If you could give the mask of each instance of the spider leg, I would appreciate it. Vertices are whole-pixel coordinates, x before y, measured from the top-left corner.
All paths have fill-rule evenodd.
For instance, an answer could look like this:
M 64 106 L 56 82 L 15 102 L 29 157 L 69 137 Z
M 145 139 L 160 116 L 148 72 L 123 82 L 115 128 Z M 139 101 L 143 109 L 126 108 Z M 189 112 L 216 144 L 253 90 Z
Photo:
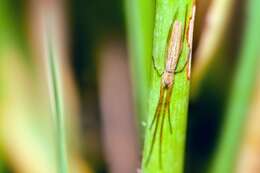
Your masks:
M 162 103 L 163 103 L 164 93 L 165 90 L 163 86 L 161 84 L 160 89 L 160 94 L 158 103 L 156 109 L 152 122 L 150 126 L 150 130 L 151 129 L 156 120 L 160 114 Z
M 149 151 L 148 156 L 146 163 L 147 166 L 149 162 L 150 161 L 154 146 L 157 132 L 159 123 L 160 121 L 160 115 L 159 117 L 160 112 L 155 112 L 159 115 L 155 115 L 156 119 L 155 117 L 156 120 L 155 127 L 152 138 L 152 143 Z
M 183 72 L 185 68 L 189 61 L 189 59 L 188 57 L 184 64 L 182 68 L 181 66 L 181 69 L 177 70 L 175 70 L 175 74 L 177 74 Z
M 152 138 L 152 142 L 148 155 L 148 157 L 145 164 L 147 165 L 149 162 L 150 161 L 154 146 L 156 138 L 156 133 L 157 135 L 158 128 L 160 121 L 161 117 L 160 119 L 161 109 L 164 102 L 165 102 L 164 99 L 165 92 L 167 92 L 166 88 L 161 84 L 160 89 L 160 94 L 158 103 L 156 109 L 152 122 L 150 126 L 150 128 L 151 130 L 153 126 L 155 123 L 155 127 Z M 165 113 L 165 108 L 164 111 Z
M 166 106 L 168 113 L 167 111 L 168 117 L 168 121 L 171 135 L 172 133 L 172 128 L 171 119 L 170 115 L 171 117 L 170 112 L 170 103 L 172 94 L 173 86 L 173 85 L 169 87 L 168 90 L 167 94 L 166 95 L 166 99 L 165 108 Z
M 163 112 L 161 122 L 160 133 L 160 137 L 159 152 L 159 163 L 161 169 L 162 167 L 162 145 L 163 135 L 163 131 L 165 116 L 166 112 L 167 100 L 165 100 L 163 108 Z

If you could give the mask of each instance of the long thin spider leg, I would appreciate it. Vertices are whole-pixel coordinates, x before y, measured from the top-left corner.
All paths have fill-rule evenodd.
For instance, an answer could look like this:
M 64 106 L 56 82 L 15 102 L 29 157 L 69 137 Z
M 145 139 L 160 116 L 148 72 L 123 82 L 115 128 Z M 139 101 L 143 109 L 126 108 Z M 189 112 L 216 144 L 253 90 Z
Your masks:
M 153 149 L 155 142 L 157 132 L 159 123 L 160 121 L 160 115 L 159 117 L 160 112 L 156 113 L 159 115 L 155 115 L 156 119 L 155 117 L 156 122 L 154 131 L 152 139 L 152 143 L 149 151 L 148 156 L 146 163 L 147 166 L 149 162 L 150 161 L 153 150 Z
M 166 95 L 166 105 L 167 109 L 168 113 L 167 111 L 168 117 L 168 121 L 171 135 L 172 133 L 172 127 L 171 120 L 170 107 L 170 103 L 173 89 L 173 85 L 169 87 L 168 90 L 167 94 Z
M 165 100 L 163 108 L 163 113 L 161 122 L 160 133 L 160 138 L 159 153 L 159 164 L 161 170 L 162 167 L 162 148 L 163 134 L 163 130 L 165 117 L 166 109 L 167 103 L 166 105 L 167 101 L 168 100 Z M 168 89 L 167 92 L 168 94 Z
M 161 84 L 160 89 L 160 94 L 158 103 L 156 109 L 152 122 L 150 126 L 150 130 L 152 128 L 153 124 L 154 124 L 156 119 L 157 119 L 157 116 L 159 116 L 161 109 L 162 104 L 164 96 L 164 92 L 165 90 L 163 86 Z
M 168 111 L 167 109 L 168 113 L 168 120 L 170 132 L 172 135 L 173 132 L 171 123 L 170 112 L 170 106 L 168 106 Z

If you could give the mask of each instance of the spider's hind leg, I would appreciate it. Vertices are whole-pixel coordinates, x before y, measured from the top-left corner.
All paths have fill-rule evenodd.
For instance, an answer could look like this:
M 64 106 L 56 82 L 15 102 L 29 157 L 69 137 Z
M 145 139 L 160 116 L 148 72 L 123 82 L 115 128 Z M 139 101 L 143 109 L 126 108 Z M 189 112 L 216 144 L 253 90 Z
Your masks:
M 152 129 L 153 126 L 156 120 L 156 118 L 157 120 L 160 114 L 163 101 L 165 88 L 161 85 L 160 88 L 160 94 L 158 103 L 156 109 L 152 122 L 150 125 L 150 129 Z
M 160 133 L 160 137 L 159 152 L 159 165 L 162 170 L 162 149 L 163 133 L 164 125 L 165 117 L 167 106 L 167 101 L 166 99 L 163 106 L 161 122 Z M 168 88 L 166 91 L 166 96 L 168 92 Z
M 160 122 L 160 118 L 161 108 L 163 104 L 164 100 L 164 97 L 165 89 L 161 84 L 160 91 L 160 95 L 158 103 L 156 109 L 152 122 L 150 126 L 150 128 L 151 130 L 153 126 L 155 123 L 155 128 L 153 133 L 151 146 L 149 151 L 147 159 L 145 164 L 148 165 L 149 161 L 150 161 L 154 146 L 157 133 L 159 124 Z
M 167 108 L 167 112 L 168 116 L 167 114 L 168 118 L 168 122 L 171 135 L 172 133 L 172 128 L 171 119 L 170 115 L 171 117 L 170 110 L 170 105 L 173 88 L 173 85 L 171 85 L 168 89 L 168 91 L 166 95 L 165 108 L 166 110 Z

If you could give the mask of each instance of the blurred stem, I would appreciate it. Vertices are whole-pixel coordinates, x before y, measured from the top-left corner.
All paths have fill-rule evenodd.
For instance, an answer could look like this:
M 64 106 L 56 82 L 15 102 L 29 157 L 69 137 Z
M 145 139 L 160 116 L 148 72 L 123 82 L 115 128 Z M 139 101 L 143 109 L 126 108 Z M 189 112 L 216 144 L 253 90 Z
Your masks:
M 187 113 L 188 107 L 190 81 L 189 80 L 189 68 L 190 62 L 187 63 L 191 49 L 190 31 L 192 31 L 193 26 L 191 18 L 195 11 L 195 5 L 193 0 L 156 0 L 156 11 L 153 46 L 153 55 L 151 59 L 153 58 L 153 62 L 151 65 L 151 82 L 149 90 L 150 91 L 149 95 L 148 122 L 145 137 L 145 141 L 142 164 L 142 173 L 183 173 L 184 154 L 186 135 Z M 166 54 L 168 47 L 168 36 L 171 32 L 172 23 L 176 21 L 181 22 L 182 40 L 182 47 L 181 52 L 177 66 L 177 71 L 181 70 L 180 73 L 176 74 L 173 80 L 173 90 L 170 102 L 170 113 L 166 112 L 166 118 L 163 119 L 165 112 L 158 115 L 157 123 L 158 121 L 158 128 L 156 128 L 157 125 L 151 127 L 152 121 L 155 115 L 157 105 L 159 99 L 162 75 L 165 69 L 167 54 Z M 170 133 L 170 127 L 168 120 L 169 120 L 174 132 Z
M 132 77 L 132 82 L 134 87 L 135 105 L 138 116 L 141 122 L 145 120 L 147 116 L 146 110 L 147 104 L 148 87 L 150 74 L 150 68 L 152 52 L 152 38 L 154 15 L 154 0 L 125 0 L 126 21 L 128 36 L 128 40 Z
M 249 0 L 247 6 L 248 4 L 247 13 L 246 28 L 241 51 L 240 58 L 234 80 L 230 98 L 228 104 L 227 110 L 225 115 L 226 119 L 215 158 L 211 172 L 216 173 L 229 173 L 233 170 L 237 152 L 240 144 L 240 136 L 243 129 L 243 125 L 248 108 L 251 96 L 251 92 L 254 84 L 255 76 L 259 61 L 258 56 L 259 58 L 260 50 L 259 52 L 260 44 L 260 19 L 259 21 L 260 15 L 259 11 L 260 1 L 258 0 Z
M 4 111 L 7 106 L 6 103 L 7 96 L 8 94 L 7 87 L 10 81 L 5 79 L 6 72 L 4 67 L 12 67 L 12 64 L 9 63 L 11 59 L 16 59 L 20 61 L 26 60 L 25 56 L 21 56 L 17 57 L 11 55 L 18 54 L 25 55 L 27 51 L 23 48 L 25 41 L 21 39 L 23 34 L 22 31 L 21 16 L 16 16 L 15 10 L 17 12 L 15 8 L 17 4 L 14 4 L 13 1 L 7 0 L 0 0 L 0 108 L 0 124 L 4 122 L 3 117 L 5 116 Z M 9 172 L 8 167 L 6 160 L 7 156 L 6 148 L 4 148 L 4 138 L 5 132 L 1 125 L 0 132 L 0 172 L 2 173 Z M 11 105 L 7 105 L 12 107 L 9 109 L 14 109 Z M 21 47 L 21 42 L 23 45 Z M 13 54 L 11 53 L 16 52 Z
M 10 12 L 12 11 L 10 6 L 11 2 L 8 0 L 0 0 L 0 19 L 1 23 L 0 32 L 0 50 L 1 52 L 5 51 L 8 46 L 13 45 L 14 39 L 16 39 L 15 35 L 17 36 L 17 33 L 15 31 L 15 25 L 12 19 L 14 19 L 13 14 Z M 1 59 L 2 57 L 2 56 L 0 57 Z
M 254 87 L 253 94 L 253 98 L 250 104 L 249 114 L 248 114 L 245 127 L 245 130 L 242 136 L 242 140 L 241 145 L 239 149 L 238 158 L 236 162 L 235 169 L 234 173 L 253 173 L 260 172 L 259 162 L 260 148 L 260 128 L 259 124 L 260 120 L 260 68 L 259 70 L 258 68 L 256 85 Z M 260 54 L 259 57 L 260 59 Z
M 21 35 L 22 34 L 17 31 L 20 31 L 21 27 L 18 27 L 17 16 L 14 16 L 12 9 L 12 1 L 8 0 L 0 0 L 0 108 L 0 120 L 2 124 L 4 114 L 3 110 L 5 106 L 6 88 L 6 82 L 8 82 L 4 80 L 4 73 L 3 69 L 7 64 L 6 62 L 10 63 L 9 59 L 14 57 L 10 56 L 6 56 L 6 54 L 11 55 L 10 51 L 19 51 L 19 53 L 23 53 L 18 44 L 17 43 Z M 4 134 L 2 126 L 0 129 L 0 172 L 2 173 L 7 172 L 6 161 L 5 163 L 6 155 L 5 157 L 6 152 L 3 144 L 4 142 L 3 138 Z
M 54 45 L 55 44 L 51 33 L 51 23 L 49 22 L 50 18 L 46 18 L 45 23 L 46 21 L 46 41 L 48 54 L 47 60 L 47 64 L 49 76 L 50 94 L 51 101 L 53 112 L 55 118 L 55 122 L 57 138 L 58 161 L 58 168 L 60 173 L 67 173 L 68 171 L 67 152 L 66 143 L 66 139 L 65 118 L 63 104 L 62 89 L 61 84 L 62 79 L 60 75 L 59 63 L 58 58 L 55 53 L 54 50 L 55 50 Z
M 205 20 L 205 24 L 203 29 L 201 33 L 201 36 L 198 47 L 196 51 L 194 56 L 196 60 L 194 63 L 192 73 L 192 82 L 191 95 L 195 97 L 198 93 L 202 80 L 204 76 L 207 72 L 208 68 L 212 63 L 211 63 L 216 56 L 214 55 L 222 43 L 223 37 L 224 39 L 226 29 L 230 20 L 234 5 L 234 0 L 213 0 L 207 13 Z

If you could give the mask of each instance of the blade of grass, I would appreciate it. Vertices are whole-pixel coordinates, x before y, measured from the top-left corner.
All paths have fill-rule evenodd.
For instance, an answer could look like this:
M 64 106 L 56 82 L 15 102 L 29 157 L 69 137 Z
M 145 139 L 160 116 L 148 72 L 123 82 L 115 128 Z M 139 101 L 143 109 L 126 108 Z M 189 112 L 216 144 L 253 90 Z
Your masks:
M 21 7 L 12 0 L 0 0 L 0 19 L 1 23 L 0 32 L 0 106 L 1 104 L 0 119 L 1 126 L 0 135 L 1 158 L 4 164 L 2 170 L 0 167 L 0 172 L 11 172 L 7 169 L 5 159 L 8 159 L 9 166 L 12 166 L 12 171 L 16 170 L 20 172 L 35 172 L 36 169 L 39 172 L 52 172 L 48 168 L 53 167 L 53 160 L 48 156 L 54 152 L 48 152 L 49 147 L 43 144 L 50 142 L 50 140 L 46 140 L 44 134 L 36 135 L 42 139 L 36 141 L 37 144 L 41 143 L 43 147 L 37 151 L 37 145 L 32 141 L 27 138 L 32 132 L 34 136 L 38 131 L 32 128 L 28 130 L 31 126 L 25 123 L 31 115 L 34 118 L 40 115 L 31 110 L 38 108 L 39 100 L 35 101 L 31 94 L 35 92 L 35 83 L 30 83 L 28 79 L 35 76 L 35 69 L 31 60 L 28 49 L 24 31 L 23 13 Z M 34 157 L 23 157 L 25 152 L 29 156 L 32 152 Z M 41 128 L 42 122 L 38 121 L 35 125 L 37 124 L 37 127 Z M 49 164 L 45 164 L 44 160 L 51 163 Z M 45 140 L 42 144 L 40 140 Z M 40 155 L 41 151 L 45 154 Z M 45 157 L 47 159 L 40 160 Z
M 150 149 L 150 148 L 153 143 L 153 129 L 150 129 L 150 125 L 154 116 L 159 97 L 161 81 L 161 77 L 158 73 L 162 74 L 164 70 L 166 58 L 167 40 L 170 28 L 174 20 L 178 20 L 182 25 L 182 30 L 187 31 L 192 13 L 194 2 L 193 0 L 156 0 L 156 13 L 154 33 L 153 56 L 154 63 L 151 68 L 151 79 L 149 100 L 147 99 L 149 103 L 148 116 L 148 126 L 146 130 L 142 164 L 142 172 L 145 173 L 171 173 L 169 172 L 179 173 L 183 172 L 184 155 L 186 132 L 187 116 L 189 92 L 190 81 L 189 80 L 189 65 L 186 64 L 189 51 L 187 37 L 188 34 L 183 32 L 182 52 L 177 67 L 184 67 L 186 68 L 175 76 L 172 96 L 170 102 L 170 109 L 171 111 L 170 116 L 173 132 L 171 135 L 167 121 L 163 127 L 162 141 L 157 134 L 152 154 L 150 159 L 149 159 Z M 160 143 L 161 141 L 162 152 L 160 153 Z M 161 155 L 162 166 L 160 163 L 160 154 Z M 147 164 L 148 158 L 150 163 Z
M 234 163 L 236 158 L 237 151 L 240 144 L 240 136 L 242 132 L 243 126 L 250 100 L 251 93 L 254 83 L 256 71 L 260 62 L 258 58 L 260 53 L 260 31 L 259 33 L 260 25 L 260 15 L 258 7 L 260 6 L 260 0 L 248 0 L 247 16 L 246 27 L 240 57 L 235 75 L 231 92 L 225 116 L 226 118 L 222 132 L 219 145 L 214 159 L 212 164 L 211 172 L 216 173 L 230 173 L 234 167 Z
M 3 67 L 8 64 L 6 62 L 8 61 L 10 67 L 10 63 L 9 59 L 12 58 L 11 54 L 13 53 L 12 51 L 21 53 L 22 55 L 26 54 L 22 48 L 23 47 L 19 45 L 19 40 L 20 42 L 25 41 L 21 39 L 22 36 L 20 22 L 19 20 L 21 16 L 16 16 L 13 10 L 13 6 L 12 1 L 8 0 L 0 0 L 0 103 L 1 107 L 0 114 L 0 123 L 3 123 L 4 111 L 6 95 L 6 86 L 7 88 L 6 80 L 4 80 L 4 72 Z M 3 136 L 4 130 L 2 127 L 0 130 L 0 173 L 9 172 L 6 161 L 7 158 L 6 153 L 6 148 L 4 148 L 4 138 Z M 25 60 L 24 56 L 22 56 L 23 60 Z
M 131 69 L 132 75 L 132 80 L 134 88 L 135 103 L 136 111 L 141 122 L 145 120 L 147 116 L 146 115 L 147 99 L 149 78 L 150 74 L 150 69 L 152 50 L 152 37 L 154 13 L 154 0 L 125 0 L 126 22 L 128 35 L 128 39 Z
M 52 33 L 52 27 L 51 18 L 46 17 L 45 20 L 45 27 L 46 27 L 45 31 L 47 54 L 47 62 L 49 83 L 50 99 L 52 110 L 54 117 L 56 130 L 58 158 L 58 169 L 60 173 L 67 173 L 68 171 L 67 153 L 66 142 L 65 116 L 64 112 L 63 103 L 62 89 L 61 85 L 62 81 L 61 75 L 59 67 L 59 63 L 57 54 L 55 54 L 55 44 Z

